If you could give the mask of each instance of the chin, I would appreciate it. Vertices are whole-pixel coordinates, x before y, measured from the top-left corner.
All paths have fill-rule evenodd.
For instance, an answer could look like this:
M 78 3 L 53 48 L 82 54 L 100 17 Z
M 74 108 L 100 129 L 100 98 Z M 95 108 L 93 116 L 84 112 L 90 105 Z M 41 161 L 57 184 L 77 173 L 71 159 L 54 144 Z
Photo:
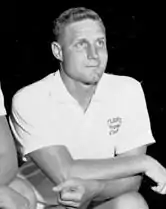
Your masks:
M 87 85 L 94 85 L 98 83 L 101 78 L 103 74 L 103 72 L 96 72 L 98 71 L 90 73 L 89 73 L 85 75 L 85 74 L 79 77 L 80 79 L 79 80 L 83 83 Z
M 102 76 L 98 77 L 97 76 L 95 77 L 94 77 L 90 79 L 84 80 L 84 83 L 87 85 L 96 85 L 99 81 L 101 77 Z

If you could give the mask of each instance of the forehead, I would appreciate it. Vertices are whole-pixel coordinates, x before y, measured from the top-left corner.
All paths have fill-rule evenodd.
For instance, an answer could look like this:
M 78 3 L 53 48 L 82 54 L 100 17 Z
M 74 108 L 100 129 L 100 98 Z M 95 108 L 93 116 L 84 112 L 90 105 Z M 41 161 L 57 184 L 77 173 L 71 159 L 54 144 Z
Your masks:
M 101 37 L 105 37 L 105 35 L 104 30 L 100 22 L 98 21 L 87 19 L 85 20 L 84 20 L 72 23 L 66 27 L 65 32 L 65 36 L 67 39 L 67 40 L 71 42 L 77 39 L 83 38 L 90 39 L 88 40 L 93 39 L 91 40 L 96 39 Z

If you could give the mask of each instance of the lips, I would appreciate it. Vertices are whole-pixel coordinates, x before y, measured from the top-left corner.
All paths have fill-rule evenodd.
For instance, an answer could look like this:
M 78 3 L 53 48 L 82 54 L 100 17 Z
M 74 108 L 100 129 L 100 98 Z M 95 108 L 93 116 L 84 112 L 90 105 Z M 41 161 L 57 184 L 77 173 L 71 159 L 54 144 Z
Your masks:
M 86 67 L 91 68 L 96 68 L 100 66 L 98 65 L 86 65 Z
M 99 66 L 87 66 L 85 67 L 92 68 L 97 68 Z

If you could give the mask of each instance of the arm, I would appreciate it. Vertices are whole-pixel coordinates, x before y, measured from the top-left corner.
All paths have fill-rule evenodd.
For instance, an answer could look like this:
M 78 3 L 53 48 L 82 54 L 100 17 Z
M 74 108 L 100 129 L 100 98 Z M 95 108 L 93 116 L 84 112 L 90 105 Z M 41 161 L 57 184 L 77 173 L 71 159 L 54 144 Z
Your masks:
M 140 187 L 142 179 L 142 176 L 140 175 L 136 175 L 125 178 L 123 178 L 112 180 L 100 180 L 100 183 L 103 185 L 100 185 L 101 191 L 99 190 L 98 194 L 97 199 L 101 199 L 105 198 L 110 197 L 112 198 L 124 193 L 131 191 L 138 191 Z M 137 155 L 146 154 L 147 146 L 144 146 L 127 152 L 123 154 L 120 155 L 122 156 L 132 156 Z
M 132 191 L 137 191 L 139 187 L 139 183 L 141 178 L 140 176 L 135 177 L 124 178 L 122 179 L 107 181 L 109 180 L 102 180 L 98 181 L 94 180 L 84 180 L 77 178 L 68 180 L 54 188 L 53 190 L 58 193 L 58 202 L 63 205 L 74 206 L 76 207 L 84 205 L 84 204 L 92 201 L 104 201 L 107 199 L 113 198 L 118 196 L 124 193 Z
M 30 208 L 29 205 L 28 199 L 14 189 L 11 188 L 6 186 L 1 186 L 0 189 L 0 208 L 7 209 L 28 209 Z M 33 209 L 36 207 L 32 207 Z
M 17 155 L 15 147 L 13 140 L 7 120 L 5 116 L 0 116 L 0 185 L 8 184 L 12 181 L 15 176 L 17 172 L 18 167 L 17 162 Z
M 125 193 L 133 191 L 138 191 L 141 183 L 142 177 L 138 175 L 136 176 L 135 176 L 124 178 L 113 180 L 100 180 L 100 188 L 98 188 L 97 194 L 95 198 L 95 200 L 103 200 L 109 198 L 113 198 Z
M 124 178 L 113 180 L 84 180 L 79 178 L 73 179 L 68 180 L 54 188 L 54 191 L 62 193 L 61 194 L 61 199 L 58 201 L 62 203 L 60 204 L 69 204 L 69 200 L 74 202 L 71 204 L 76 204 L 77 203 L 73 201 L 76 201 L 80 200 L 81 205 L 88 200 L 101 201 L 105 200 L 106 199 L 113 198 L 127 192 L 134 191 L 138 191 L 141 181 L 142 177 L 140 175 L 136 175 L 138 176 L 135 176 Z M 146 151 L 146 146 L 144 147 L 138 148 L 128 152 L 122 155 L 133 155 L 144 154 Z M 75 193 L 72 192 L 75 191 Z
M 91 179 L 102 180 L 110 180 L 132 176 L 146 171 L 149 157 L 144 154 L 123 155 L 108 159 L 96 160 L 74 160 L 71 156 L 67 149 L 63 146 L 52 146 L 45 148 L 32 152 L 30 155 L 33 159 L 46 174 L 52 181 L 56 184 L 68 179 L 75 178 L 87 179 L 87 180 Z M 139 150 L 145 150 L 144 146 L 143 148 L 139 148 Z
M 84 203 L 89 203 L 91 200 L 96 201 L 103 201 L 107 199 L 114 198 L 122 194 L 133 191 L 138 191 L 139 189 L 142 177 L 138 175 L 134 176 L 112 180 L 92 180 L 72 179 L 68 180 L 54 188 L 54 191 L 60 193 L 58 200 L 60 204 L 64 205 L 77 206 L 77 207 L 86 204 Z M 123 156 L 131 156 L 140 154 L 144 154 L 146 151 L 146 147 L 141 147 L 125 153 Z M 166 193 L 164 192 L 166 188 L 163 188 L 163 191 L 159 189 L 155 190 L 158 192 L 162 194 Z
M 73 160 L 70 155 L 66 148 L 59 146 L 51 146 L 51 147 L 36 151 L 30 154 L 33 159 L 45 173 L 50 180 L 52 180 L 55 185 L 60 183 L 68 179 L 75 178 L 80 178 L 86 180 L 113 180 L 121 178 L 130 177 L 136 174 L 144 173 L 154 181 L 157 183 L 156 191 L 160 193 L 162 192 L 162 187 L 166 188 L 166 169 L 156 160 L 151 157 L 144 154 L 123 156 L 118 156 L 113 159 L 99 160 L 80 160 L 83 162 L 78 165 L 78 161 Z

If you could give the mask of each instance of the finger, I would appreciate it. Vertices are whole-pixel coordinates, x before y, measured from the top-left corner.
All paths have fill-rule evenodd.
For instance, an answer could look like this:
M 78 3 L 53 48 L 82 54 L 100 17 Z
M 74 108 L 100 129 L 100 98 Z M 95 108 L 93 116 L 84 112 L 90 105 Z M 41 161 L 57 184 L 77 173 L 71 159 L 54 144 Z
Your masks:
M 63 186 L 61 184 L 57 186 L 52 188 L 52 191 L 59 192 L 63 189 Z
M 76 207 L 65 206 L 65 209 L 75 209 Z M 78 207 L 77 206 L 77 208 L 78 208 Z
M 165 184 L 162 189 L 161 194 L 165 195 L 166 193 L 166 184 Z
M 80 201 L 81 200 L 83 195 L 81 193 L 75 192 L 62 192 L 61 195 L 61 199 L 66 201 L 67 200 L 76 201 Z
M 155 192 L 160 193 L 160 188 L 157 186 L 152 187 L 150 188 Z
M 81 203 L 72 201 L 67 201 L 59 200 L 59 203 L 64 206 L 72 207 L 77 208 L 81 205 L 79 204 Z
M 164 189 L 164 185 L 162 184 L 158 185 L 153 187 L 151 187 L 153 191 L 157 192 L 158 193 L 162 194 L 162 190 Z
M 78 182 L 74 180 L 70 179 L 71 180 L 68 180 L 64 182 L 63 182 L 57 186 L 55 187 L 53 187 L 53 192 L 55 190 L 56 191 L 60 189 L 61 190 L 64 188 L 68 187 L 71 188 L 75 188 L 79 186 Z
M 77 186 L 73 185 L 63 184 L 61 184 L 57 186 L 52 188 L 52 191 L 59 192 L 63 190 L 64 189 L 74 191 L 78 189 Z
M 82 198 L 84 191 L 80 188 L 62 188 L 64 189 L 59 188 L 54 190 L 54 191 L 58 193 L 62 198 L 63 199 L 68 199 L 72 198 L 70 199 L 74 198 L 78 199 L 78 200 Z

